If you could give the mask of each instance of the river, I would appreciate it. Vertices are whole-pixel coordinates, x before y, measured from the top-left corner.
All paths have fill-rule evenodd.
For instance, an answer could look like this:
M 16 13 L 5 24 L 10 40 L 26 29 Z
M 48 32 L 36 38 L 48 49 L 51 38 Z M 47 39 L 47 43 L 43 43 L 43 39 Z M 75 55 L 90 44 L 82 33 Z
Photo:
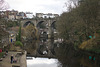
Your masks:
M 51 54 L 50 55 L 51 56 L 52 53 L 52 56 L 54 56 L 55 51 L 54 53 L 55 48 L 55 44 L 53 43 L 56 43 L 56 39 L 54 42 L 54 40 L 46 39 L 39 39 L 41 40 L 37 41 L 26 42 L 24 46 L 24 49 L 27 50 L 28 55 L 27 53 L 28 56 L 26 57 L 28 58 L 27 61 L 27 67 L 59 67 L 57 66 L 58 60 L 54 58 L 51 58 L 49 57 L 48 56 L 48 55 L 47 55 L 49 50 L 50 50 Z M 46 56 L 48 58 L 42 57 L 44 58 L 40 57 L 37 57 L 40 55 L 41 56 Z M 27 57 L 31 55 L 34 57 L 32 57 Z M 34 56 L 36 55 L 36 59 Z M 37 52 L 39 55 L 36 54 Z M 27 47 L 27 45 L 28 45 L 28 46 Z
M 36 58 L 32 57 L 32 59 L 28 60 L 27 61 L 27 67 L 59 67 L 57 66 L 58 60 L 57 59 L 53 59 L 43 58 Z
M 67 44 L 65 43 L 60 46 L 59 45 L 56 40 L 41 39 L 40 41 L 34 41 L 26 43 L 26 45 L 24 49 L 26 49 L 29 55 L 30 57 L 30 55 L 33 56 L 32 59 L 27 59 L 27 67 L 100 67 L 100 63 L 98 62 L 100 62 L 99 57 L 100 59 L 99 55 L 88 53 L 81 53 L 79 50 L 78 52 L 74 50 L 73 46 L 71 44 Z M 51 58 L 50 58 L 48 54 L 50 52 L 48 51 L 49 49 L 51 53 L 54 57 L 56 55 L 56 58 L 59 58 L 57 59 Z M 45 58 L 42 57 L 45 56 L 49 57 L 47 58 L 43 57 Z M 56 49 L 59 48 L 59 49 L 57 52 Z M 37 56 L 42 56 L 40 57 Z M 28 43 L 28 47 L 27 45 Z M 59 62 L 58 60 L 58 59 L 59 59 Z M 56 54 L 55 53 L 56 51 Z

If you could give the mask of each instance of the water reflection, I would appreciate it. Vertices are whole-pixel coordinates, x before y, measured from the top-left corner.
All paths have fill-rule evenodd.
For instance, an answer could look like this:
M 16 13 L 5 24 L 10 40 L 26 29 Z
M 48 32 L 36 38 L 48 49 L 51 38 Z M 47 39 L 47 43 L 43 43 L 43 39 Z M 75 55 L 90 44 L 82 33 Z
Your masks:
M 56 52 L 56 48 L 57 46 L 55 42 L 54 44 L 54 40 L 48 39 L 41 39 L 37 41 L 36 40 L 28 41 L 25 43 L 24 48 L 27 52 L 28 54 L 33 55 L 40 54 L 41 55 L 45 55 L 50 54 L 51 55 L 55 55 L 56 54 L 55 50 Z
M 85 51 L 75 50 L 73 44 L 71 43 L 61 43 L 59 48 L 58 51 L 60 53 L 57 53 L 57 57 L 59 61 L 61 64 L 61 66 L 59 67 L 100 67 L 100 63 L 98 62 L 100 62 L 100 58 L 98 54 L 93 53 Z
M 58 43 L 53 40 L 47 39 L 40 39 L 40 41 L 35 41 L 27 42 L 26 46 L 24 47 L 30 55 L 35 55 L 34 57 L 42 56 L 41 57 L 41 58 L 37 58 L 33 58 L 33 60 L 27 60 L 28 67 L 43 67 L 41 66 L 46 67 L 100 67 L 100 63 L 98 62 L 100 62 L 99 57 L 100 59 L 99 55 L 89 53 L 85 53 L 78 50 L 75 50 L 73 44 L 71 43 Z M 54 59 L 47 59 L 50 58 L 51 54 L 52 56 L 56 56 L 55 58 L 59 59 L 58 60 L 58 61 Z M 44 57 L 48 57 L 49 58 L 43 58 L 42 59 L 43 55 Z M 88 57 L 92 56 L 92 58 L 90 58 Z M 50 52 L 50 56 L 49 57 L 49 52 Z M 95 56 L 95 60 L 94 58 Z M 59 60 L 59 64 L 58 62 Z
M 57 64 L 58 60 L 57 59 L 53 59 L 43 58 L 37 58 L 31 57 L 34 59 L 32 60 L 27 60 L 27 67 L 57 67 Z

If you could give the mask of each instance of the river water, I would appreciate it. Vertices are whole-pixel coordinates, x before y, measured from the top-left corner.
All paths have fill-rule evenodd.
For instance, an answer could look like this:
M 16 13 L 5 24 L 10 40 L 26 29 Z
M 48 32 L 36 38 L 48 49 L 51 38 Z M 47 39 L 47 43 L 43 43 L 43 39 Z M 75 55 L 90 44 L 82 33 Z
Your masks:
M 24 46 L 24 49 L 28 51 L 26 52 L 30 55 L 32 55 L 37 54 L 34 52 L 38 51 L 37 52 L 41 54 L 39 55 L 43 55 L 43 56 L 47 54 L 49 49 L 50 51 L 52 48 L 52 52 L 53 52 L 55 48 L 54 43 L 56 43 L 56 41 L 55 40 L 45 39 L 41 39 L 38 41 L 34 41 L 26 42 Z M 41 56 L 41 58 L 37 56 L 36 58 L 34 57 L 28 57 L 26 58 L 30 58 L 32 59 L 27 59 L 27 67 L 59 67 L 57 66 L 58 60 L 57 59 L 51 58 L 44 58 L 46 57 L 42 58 Z M 28 46 L 27 47 L 27 45 L 28 45 Z M 38 52 L 39 51 L 41 52 Z
M 43 58 L 36 58 L 32 57 L 32 59 L 28 60 L 27 61 L 27 67 L 58 67 L 57 64 L 58 60 L 57 59 L 53 59 Z
M 61 44 L 60 48 L 59 45 L 57 42 L 58 41 L 53 40 L 49 40 L 45 39 L 43 41 L 43 39 L 39 41 L 37 41 L 27 42 L 25 47 L 24 49 L 26 49 L 28 54 L 32 55 L 35 54 L 35 51 L 39 50 L 41 55 L 44 55 L 48 53 L 49 52 L 45 52 L 49 49 L 51 50 L 52 49 L 51 53 L 55 55 L 54 50 L 55 52 L 56 48 L 58 48 L 61 50 L 57 51 L 58 53 L 57 57 L 55 57 L 59 59 L 59 62 L 57 59 L 47 58 L 41 58 L 43 57 L 39 58 L 38 55 L 35 59 L 35 57 L 32 57 L 32 59 L 27 59 L 27 67 L 100 67 L 100 58 L 99 60 L 100 56 L 99 55 L 88 53 L 81 53 L 79 50 L 78 52 L 74 50 L 73 45 L 72 47 L 70 43 L 69 45 L 67 44 Z

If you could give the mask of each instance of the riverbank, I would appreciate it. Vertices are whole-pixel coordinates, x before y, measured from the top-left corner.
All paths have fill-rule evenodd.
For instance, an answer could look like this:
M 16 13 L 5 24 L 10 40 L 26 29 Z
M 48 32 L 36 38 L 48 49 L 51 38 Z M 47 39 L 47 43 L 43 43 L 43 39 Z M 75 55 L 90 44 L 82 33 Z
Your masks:
M 26 58 L 26 51 L 22 53 L 23 52 L 16 52 L 12 51 L 7 53 L 9 54 L 6 56 L 4 56 L 6 57 L 1 60 L 3 61 L 0 61 L 0 67 L 16 67 L 14 66 L 21 67 L 27 67 Z M 10 61 L 10 57 L 11 55 L 15 56 L 13 57 L 16 58 L 17 62 L 11 64 Z

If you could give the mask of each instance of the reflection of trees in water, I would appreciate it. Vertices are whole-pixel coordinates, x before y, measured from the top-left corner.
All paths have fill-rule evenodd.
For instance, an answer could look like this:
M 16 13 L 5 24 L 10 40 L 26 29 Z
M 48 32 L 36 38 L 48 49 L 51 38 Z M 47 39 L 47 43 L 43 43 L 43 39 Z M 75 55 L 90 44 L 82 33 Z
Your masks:
M 71 43 L 67 44 L 69 43 L 65 44 L 67 43 L 61 43 L 59 48 L 58 49 L 57 56 L 58 60 L 62 63 L 62 67 L 76 67 L 74 66 L 79 67 L 80 66 L 79 62 L 78 64 L 79 60 L 77 60 L 78 56 L 77 57 L 77 53 L 74 49 L 72 44 Z
M 40 39 L 40 41 L 32 40 L 34 41 L 29 40 L 27 41 L 25 47 L 24 45 L 24 49 L 28 52 L 27 53 L 31 54 L 35 54 L 37 50 L 37 52 L 41 55 L 45 55 L 48 54 L 49 50 L 52 55 L 56 55 L 56 50 L 57 44 L 53 42 L 55 41 L 48 39 L 50 40 L 46 39 Z
M 54 39 L 50 39 L 50 48 L 49 49 L 52 55 L 56 55 L 56 49 L 57 45 L 58 44 L 54 43 Z
M 40 39 L 40 43 L 39 41 L 37 51 L 40 55 L 46 55 L 42 53 L 44 52 L 45 50 L 48 54 L 48 47 L 47 49 L 48 45 L 47 39 Z
M 56 51 L 57 43 L 53 43 L 52 46 L 52 48 L 50 50 L 53 55 L 56 55 Z
M 39 54 L 44 55 L 46 54 L 43 54 L 43 50 L 44 51 L 48 52 L 48 48 L 47 50 L 46 45 L 43 44 L 42 46 L 41 44 L 37 50 Z
M 69 43 L 61 43 L 59 48 L 57 49 L 58 51 L 57 50 L 57 55 L 56 55 L 58 59 L 61 64 L 58 64 L 63 66 L 61 67 L 100 67 L 100 62 L 99 64 L 100 60 L 98 60 L 96 59 L 95 61 L 91 60 L 89 60 L 89 56 L 86 54 L 80 52 L 82 51 L 75 51 L 74 48 L 73 44 Z M 99 58 L 98 57 L 98 59 L 99 59 Z
M 51 41 L 51 45 L 52 45 L 50 50 L 53 55 L 56 55 L 57 49 L 57 44 L 60 44 L 56 42 L 55 44 L 53 38 Z
M 54 41 L 49 39 L 40 39 L 40 43 L 39 41 L 37 52 L 41 55 L 46 55 L 42 53 L 45 51 L 48 53 L 49 49 L 50 51 L 53 55 L 56 55 L 55 48 L 56 48 L 56 44 L 54 44 Z
M 80 59 L 80 62 L 81 66 L 88 67 L 100 67 L 100 58 L 99 60 L 100 56 L 95 54 L 91 54 L 91 55 L 87 56 L 89 55 L 86 55 Z M 95 57 L 97 59 L 93 60 L 93 56 L 92 55 L 95 55 Z M 92 59 L 89 59 L 89 56 L 92 56 Z

